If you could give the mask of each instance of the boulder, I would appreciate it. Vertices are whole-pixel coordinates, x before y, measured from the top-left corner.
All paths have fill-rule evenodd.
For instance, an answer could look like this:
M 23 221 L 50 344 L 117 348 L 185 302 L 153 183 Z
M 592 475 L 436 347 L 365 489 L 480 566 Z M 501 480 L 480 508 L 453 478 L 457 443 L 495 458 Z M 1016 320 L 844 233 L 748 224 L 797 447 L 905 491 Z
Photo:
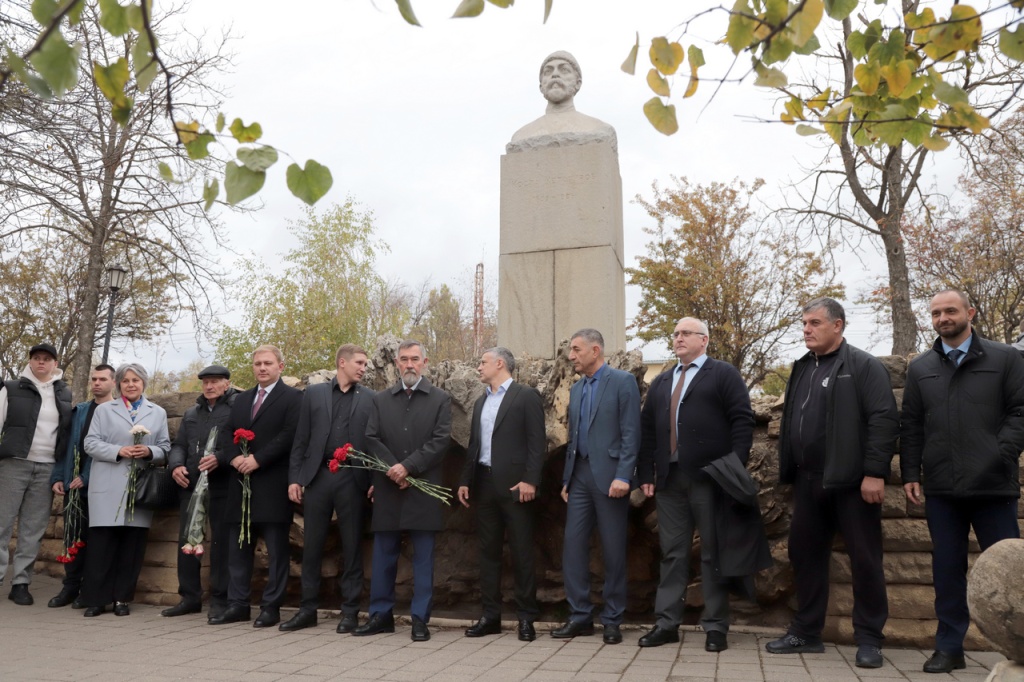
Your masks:
M 1024 592 L 1020 588 L 1021 573 L 1024 569 L 1024 539 L 1007 539 L 990 546 L 977 560 L 968 577 L 968 603 L 971 615 L 979 629 L 993 644 L 997 650 L 1009 659 L 1018 663 L 1024 663 Z

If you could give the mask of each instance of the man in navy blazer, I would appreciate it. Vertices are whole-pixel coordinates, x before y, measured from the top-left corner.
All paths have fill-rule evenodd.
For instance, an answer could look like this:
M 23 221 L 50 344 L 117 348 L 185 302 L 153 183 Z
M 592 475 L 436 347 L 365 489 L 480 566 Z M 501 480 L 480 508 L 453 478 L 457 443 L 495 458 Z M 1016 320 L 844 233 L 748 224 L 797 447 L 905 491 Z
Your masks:
M 604 605 L 601 618 L 604 628 L 603 640 L 609 645 L 622 642 L 620 628 L 626 604 L 627 581 L 626 570 L 627 528 L 631 482 L 634 476 L 640 442 L 640 397 L 636 379 L 630 373 L 607 366 L 604 361 L 604 339 L 596 329 L 580 329 L 570 339 L 569 359 L 583 378 L 571 388 L 568 418 L 568 439 L 561 497 L 567 502 L 563 564 L 563 578 L 571 613 L 567 622 L 550 633 L 554 638 L 570 638 L 594 633 L 589 572 L 590 536 L 597 525 L 603 550 L 605 581 L 603 591 Z
M 701 623 L 706 635 L 705 649 L 711 653 L 726 650 L 729 621 L 729 603 L 726 585 L 714 579 L 716 506 L 715 483 L 699 469 L 733 451 L 745 464 L 752 444 L 754 420 L 747 388 L 737 369 L 728 363 L 710 358 L 705 354 L 709 339 L 707 324 L 693 318 L 680 318 L 673 331 L 673 346 L 678 365 L 656 377 L 648 390 L 641 417 L 642 435 L 637 474 L 642 490 L 649 497 L 656 496 L 661 553 L 660 580 L 655 600 L 656 625 L 638 641 L 641 647 L 652 647 L 679 641 L 678 628 L 683 618 L 685 596 L 690 577 L 690 555 L 695 527 L 700 532 L 702 589 L 705 605 Z
M 365 499 L 369 484 L 368 470 L 346 464 L 330 469 L 336 450 L 350 443 L 358 452 L 366 452 L 365 432 L 375 392 L 359 384 L 365 372 L 368 359 L 366 350 L 354 344 L 342 344 L 336 354 L 337 375 L 331 382 L 309 386 L 304 393 L 297 429 L 290 456 L 288 496 L 293 503 L 303 505 L 304 528 L 305 532 L 301 576 L 302 593 L 300 609 L 292 618 L 278 626 L 281 631 L 294 631 L 316 625 L 324 548 L 331 525 L 332 516 L 336 515 L 344 563 L 339 579 L 342 602 L 342 616 L 336 629 L 339 634 L 352 633 L 358 625 L 358 610 L 364 582 L 362 543 Z

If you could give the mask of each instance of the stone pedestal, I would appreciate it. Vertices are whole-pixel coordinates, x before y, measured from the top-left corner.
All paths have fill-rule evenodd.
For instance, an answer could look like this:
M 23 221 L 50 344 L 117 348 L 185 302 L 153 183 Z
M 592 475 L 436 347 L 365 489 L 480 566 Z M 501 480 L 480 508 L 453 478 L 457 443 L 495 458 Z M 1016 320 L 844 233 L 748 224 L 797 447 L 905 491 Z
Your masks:
M 587 144 L 523 149 L 502 156 L 501 181 L 498 342 L 518 355 L 524 352 L 534 357 L 553 359 L 559 342 L 581 327 L 594 327 L 604 335 L 607 355 L 625 348 L 625 304 L 621 181 L 614 138 Z

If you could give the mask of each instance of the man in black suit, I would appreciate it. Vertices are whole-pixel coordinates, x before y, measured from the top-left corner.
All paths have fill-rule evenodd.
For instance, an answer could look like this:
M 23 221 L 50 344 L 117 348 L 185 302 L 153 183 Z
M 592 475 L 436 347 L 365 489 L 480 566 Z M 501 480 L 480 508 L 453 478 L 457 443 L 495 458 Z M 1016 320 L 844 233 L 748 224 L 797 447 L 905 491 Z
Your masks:
M 655 601 L 656 625 L 638 641 L 641 647 L 652 647 L 679 641 L 678 628 L 683 619 L 685 596 L 690 577 L 690 555 L 695 527 L 701 535 L 701 582 L 705 605 L 701 623 L 706 635 L 705 649 L 711 653 L 726 650 L 729 621 L 729 601 L 726 586 L 714 578 L 716 490 L 714 481 L 698 469 L 732 452 L 745 464 L 752 444 L 754 420 L 747 388 L 737 369 L 728 363 L 710 358 L 705 354 L 709 339 L 707 324 L 693 318 L 680 318 L 673 332 L 673 347 L 678 365 L 655 378 L 650 387 L 641 413 L 642 434 L 637 473 L 645 496 L 656 496 L 658 531 L 661 550 L 660 580 Z
M 207 622 L 216 625 L 250 620 L 250 599 L 255 541 L 261 535 L 266 543 L 269 557 L 268 581 L 262 593 L 261 612 L 252 625 L 259 628 L 273 626 L 280 621 L 279 608 L 283 601 L 289 572 L 289 534 L 293 513 L 288 494 L 288 459 L 299 417 L 302 393 L 279 380 L 285 364 L 283 353 L 273 345 L 262 345 L 253 352 L 253 370 L 259 385 L 238 395 L 233 406 L 218 454 L 221 466 L 231 466 L 235 471 L 230 481 L 226 517 L 230 525 L 228 609 Z M 246 474 L 250 474 L 251 498 L 251 521 L 245 538 L 240 535 L 248 528 L 242 526 L 242 484 Z M 248 455 L 243 455 L 240 444 L 233 441 L 236 429 L 251 430 L 255 436 L 248 445 Z
M 501 569 L 504 535 L 507 528 L 515 579 L 515 597 L 517 606 L 518 636 L 521 641 L 533 641 L 536 636 L 533 622 L 538 614 L 534 560 L 535 497 L 540 481 L 546 446 L 543 401 L 536 389 L 514 382 L 511 373 L 515 368 L 515 358 L 507 348 L 497 347 L 484 352 L 478 366 L 481 381 L 487 386 L 485 394 L 476 401 L 473 412 L 469 449 L 457 497 L 468 508 L 471 489 L 477 507 L 480 548 L 480 582 L 484 613 L 478 622 L 465 631 L 467 638 L 501 633 Z
M 430 637 L 428 623 L 432 605 L 435 533 L 443 529 L 442 502 L 411 486 L 407 478 L 412 476 L 438 485 L 442 484 L 442 462 L 450 444 L 451 422 L 451 398 L 445 391 L 432 385 L 422 374 L 428 362 L 425 349 L 419 341 L 407 340 L 400 344 L 396 364 L 402 378 L 393 387 L 375 394 L 367 429 L 368 451 L 390 466 L 388 472 L 373 472 L 374 509 L 371 528 L 374 533 L 369 621 L 354 631 L 355 636 L 364 636 L 394 631 L 395 582 L 403 532 L 407 532 L 413 548 L 412 641 L 427 641 Z
M 359 384 L 365 372 L 368 358 L 364 349 L 353 344 L 343 344 L 336 353 L 337 375 L 331 382 L 309 386 L 305 392 L 290 460 L 288 495 L 292 502 L 303 505 L 305 532 L 302 565 L 302 597 L 300 609 L 290 620 L 280 625 L 281 631 L 293 631 L 316 625 L 324 545 L 331 525 L 332 514 L 336 513 L 344 560 L 344 566 L 339 581 L 343 602 L 337 633 L 351 633 L 358 625 L 358 609 L 363 586 L 362 538 L 364 501 L 369 484 L 368 471 L 343 464 L 333 472 L 329 467 L 336 449 L 348 444 L 360 452 L 366 452 L 365 434 L 374 392 Z

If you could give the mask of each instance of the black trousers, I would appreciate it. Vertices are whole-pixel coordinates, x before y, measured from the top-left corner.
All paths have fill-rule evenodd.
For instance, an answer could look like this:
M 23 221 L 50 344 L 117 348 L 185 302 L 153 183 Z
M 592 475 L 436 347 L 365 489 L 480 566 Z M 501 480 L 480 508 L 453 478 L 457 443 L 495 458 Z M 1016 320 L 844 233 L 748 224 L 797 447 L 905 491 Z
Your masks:
M 210 560 L 210 601 L 213 606 L 222 607 L 227 606 L 228 564 L 228 526 L 224 521 L 227 494 L 226 490 L 210 488 L 207 512 L 207 517 L 210 527 L 210 536 L 205 544 Z M 203 592 L 200 573 L 201 567 L 201 557 L 184 554 L 180 548 L 186 532 L 188 506 L 192 495 L 191 491 L 182 491 L 179 510 L 179 548 L 177 562 L 178 592 L 183 602 L 191 604 L 201 604 Z
M 484 617 L 500 619 L 502 609 L 501 586 L 502 559 L 505 535 L 507 531 L 514 576 L 514 591 L 518 619 L 534 621 L 539 613 L 536 596 L 536 581 L 534 553 L 535 502 L 520 503 L 513 498 L 513 492 L 495 484 L 490 468 L 477 465 L 475 487 L 480 555 L 480 585 Z
M 331 473 L 324 464 L 305 489 L 303 497 L 304 535 L 301 581 L 302 588 L 301 609 L 315 612 L 319 606 L 319 596 L 324 548 L 331 525 L 332 514 L 337 513 L 337 528 L 341 542 L 343 562 L 339 577 L 339 586 L 342 597 L 342 613 L 351 617 L 358 613 L 364 583 L 362 542 L 364 503 L 365 494 L 357 484 L 354 469 L 342 466 L 337 473 Z
M 72 562 L 64 564 L 65 577 L 62 582 L 64 588 L 73 590 L 80 593 L 85 572 L 86 559 L 90 548 L 88 506 L 83 487 L 82 502 L 82 525 L 80 531 L 80 540 L 86 544 L 79 549 Z
M 134 597 L 136 585 L 142 568 L 149 528 L 117 526 L 99 526 L 90 528 L 90 550 L 84 573 L 80 600 L 86 607 L 105 606 L 113 602 L 130 602 Z
M 881 646 L 884 637 L 882 631 L 888 616 L 888 603 L 882 560 L 881 505 L 865 503 L 858 488 L 824 490 L 820 473 L 800 471 L 798 475 L 793 494 L 793 514 L 790 531 L 789 556 L 793 568 L 799 607 L 789 628 L 790 634 L 813 640 L 819 639 L 825 622 L 829 592 L 829 567 L 834 536 L 837 531 L 842 534 L 851 563 L 854 601 L 853 616 L 854 637 L 857 644 Z
M 261 607 L 265 609 L 278 609 L 284 600 L 289 572 L 289 522 L 275 523 L 253 521 L 251 525 L 251 541 L 244 543 L 239 547 L 238 539 L 241 527 L 240 523 L 229 523 L 229 574 L 228 597 L 230 605 L 250 607 L 251 587 L 256 540 L 261 537 L 265 540 L 269 557 L 268 580 L 262 594 Z

